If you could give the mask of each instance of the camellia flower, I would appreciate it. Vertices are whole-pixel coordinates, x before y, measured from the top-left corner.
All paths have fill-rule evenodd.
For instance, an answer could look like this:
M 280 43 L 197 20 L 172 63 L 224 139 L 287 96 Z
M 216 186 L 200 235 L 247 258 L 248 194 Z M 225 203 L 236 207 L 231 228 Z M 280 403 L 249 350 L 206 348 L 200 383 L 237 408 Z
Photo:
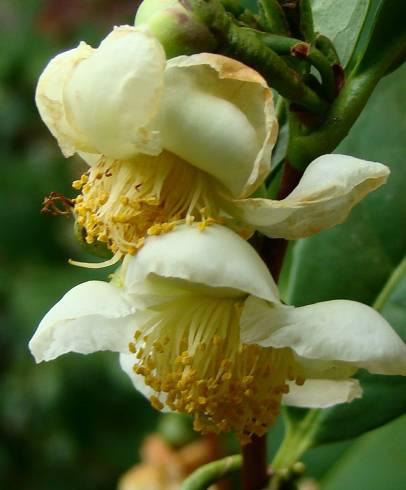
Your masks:
M 343 221 L 353 206 L 369 192 L 385 182 L 389 171 L 384 165 L 339 155 L 324 155 L 310 164 L 297 188 L 283 200 L 247 199 L 264 181 L 270 170 L 271 153 L 277 134 L 277 123 L 274 113 L 271 90 L 256 71 L 230 58 L 208 53 L 179 57 L 166 61 L 162 46 L 148 31 L 140 27 L 121 26 L 117 28 L 95 49 L 83 43 L 51 60 L 39 79 L 36 100 L 41 115 L 67 157 L 79 153 L 91 167 L 73 186 L 82 192 L 75 199 L 74 212 L 87 242 L 102 241 L 119 258 L 128 253 L 132 254 L 143 245 L 145 237 L 171 231 L 175 225 L 198 222 L 201 228 L 214 222 L 228 224 L 247 236 L 257 229 L 269 236 L 295 238 L 306 236 Z
M 70 351 L 85 353 L 101 350 L 120 351 L 122 368 L 129 374 L 136 388 L 149 398 L 155 408 L 189 413 L 194 416 L 195 429 L 204 432 L 235 431 L 242 442 L 248 442 L 252 434 L 262 435 L 274 421 L 282 401 L 295 406 L 322 407 L 349 401 L 361 395 L 360 383 L 350 377 L 361 367 L 378 374 L 406 374 L 406 347 L 388 323 L 370 307 L 351 301 L 328 301 L 298 308 L 281 304 L 276 286 L 265 265 L 252 247 L 237 234 L 226 227 L 213 225 L 200 232 L 197 226 L 181 225 L 170 233 L 157 237 L 149 237 L 144 246 L 135 256 L 128 255 L 112 283 L 92 281 L 77 286 L 67 293 L 45 316 L 30 342 L 30 348 L 37 362 L 50 360 Z

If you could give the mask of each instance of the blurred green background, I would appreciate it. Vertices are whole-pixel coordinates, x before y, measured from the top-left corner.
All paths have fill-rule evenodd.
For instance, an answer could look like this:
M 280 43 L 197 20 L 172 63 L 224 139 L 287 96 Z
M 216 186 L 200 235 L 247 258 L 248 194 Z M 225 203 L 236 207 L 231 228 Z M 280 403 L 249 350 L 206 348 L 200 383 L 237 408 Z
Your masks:
M 91 356 L 68 355 L 48 364 L 36 366 L 27 348 L 28 341 L 42 316 L 68 289 L 85 280 L 106 277 L 107 272 L 77 268 L 67 264 L 67 258 L 87 259 L 73 238 L 71 222 L 62 217 L 40 215 L 42 199 L 53 190 L 73 196 L 70 183 L 81 174 L 81 162 L 63 159 L 55 141 L 39 118 L 34 102 L 36 80 L 50 57 L 63 50 L 76 46 L 81 39 L 95 46 L 117 24 L 132 23 L 137 2 L 125 0 L 0 0 L 0 150 L 1 154 L 0 193 L 0 487 L 26 490 L 69 489 L 114 489 L 119 475 L 137 460 L 140 441 L 156 424 L 157 416 L 144 399 L 136 393 L 120 370 L 115 355 L 102 352 Z M 406 71 L 404 66 L 383 80 L 349 136 L 340 147 L 340 151 L 390 164 L 392 173 L 389 184 L 370 197 L 355 210 L 346 224 L 299 243 L 292 250 L 285 297 L 296 305 L 339 297 L 372 303 L 405 253 L 406 245 L 405 143 L 406 117 L 404 102 Z M 330 490 L 401 490 L 406 482 L 406 415 L 405 382 L 396 377 L 391 385 L 375 377 L 362 379 L 369 392 L 362 405 L 353 405 L 354 412 L 334 412 L 326 416 L 341 439 L 345 428 L 347 439 L 336 441 L 326 432 L 320 436 L 320 445 L 305 456 L 309 474 L 317 478 L 321 489 Z M 406 283 L 405 279 L 391 297 L 383 312 L 406 338 Z M 372 428 L 377 420 L 391 422 L 356 439 L 357 427 Z M 270 444 L 274 451 L 283 430 L 280 423 L 270 434 Z
M 66 489 L 113 489 L 119 475 L 137 460 L 140 440 L 154 425 L 156 416 L 144 399 L 133 390 L 129 381 L 119 369 L 116 355 L 101 353 L 91 356 L 68 355 L 49 364 L 35 365 L 27 347 L 28 341 L 42 316 L 70 287 L 92 278 L 106 278 L 106 269 L 98 272 L 67 265 L 68 257 L 86 259 L 73 238 L 71 221 L 64 218 L 40 215 L 42 199 L 52 191 L 73 195 L 70 182 L 82 172 L 80 162 L 63 158 L 53 138 L 39 118 L 34 102 L 36 80 L 49 59 L 60 51 L 76 46 L 81 39 L 96 46 L 115 24 L 132 23 L 136 1 L 82 0 L 1 0 L 0 5 L 0 149 L 1 159 L 0 184 L 0 487 L 29 490 Z

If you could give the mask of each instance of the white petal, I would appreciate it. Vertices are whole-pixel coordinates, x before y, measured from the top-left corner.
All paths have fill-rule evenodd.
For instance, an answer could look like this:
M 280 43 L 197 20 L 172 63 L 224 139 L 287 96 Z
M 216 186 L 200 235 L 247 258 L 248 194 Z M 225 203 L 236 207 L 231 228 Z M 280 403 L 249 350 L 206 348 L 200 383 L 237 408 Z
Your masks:
M 123 371 L 128 375 L 134 386 L 137 390 L 147 398 L 148 398 L 155 393 L 153 389 L 144 383 L 144 376 L 138 375 L 134 372 L 133 367 L 135 363 L 135 358 L 134 354 L 126 354 L 122 353 L 119 357 L 120 366 Z
M 297 355 L 303 358 L 325 361 L 334 368 L 335 361 L 339 361 L 338 367 L 344 362 L 359 368 L 364 368 L 375 374 L 397 374 L 406 375 L 406 347 L 402 340 L 382 316 L 370 307 L 353 301 L 339 300 L 323 302 L 298 308 L 290 307 L 272 306 L 256 298 L 251 297 L 246 300 L 241 320 L 241 332 L 242 340 L 247 343 L 256 343 L 265 347 L 271 346 L 276 348 L 291 347 Z M 322 371 L 328 367 L 323 365 Z
M 101 350 L 128 352 L 128 344 L 136 328 L 134 317 L 135 305 L 114 285 L 99 281 L 91 281 L 79 285 L 70 290 L 43 318 L 29 344 L 30 349 L 37 362 L 48 361 L 68 352 L 75 352 L 85 354 Z
M 94 52 L 93 48 L 82 42 L 77 48 L 65 52 L 58 55 L 51 60 L 46 67 L 40 77 L 37 85 L 35 98 L 38 109 L 43 120 L 57 141 L 64 155 L 68 157 L 75 153 L 77 145 L 80 144 L 80 136 L 75 128 L 72 128 L 67 119 L 63 99 L 63 93 L 66 82 L 72 75 L 76 66 L 82 61 L 90 56 Z
M 196 226 L 182 225 L 167 234 L 148 238 L 145 244 L 134 257 L 128 258 L 125 284 L 128 292 L 138 292 L 137 284 L 152 274 L 166 278 L 179 279 L 187 281 L 187 289 L 200 284 L 207 286 L 212 290 L 212 294 L 216 293 L 215 288 L 223 288 L 217 292 L 223 296 L 227 293 L 231 295 L 251 294 L 278 303 L 278 290 L 266 266 L 253 248 L 237 234 L 229 229 L 218 225 L 211 225 L 201 232 Z
M 70 124 L 78 130 L 86 138 L 79 150 L 94 153 L 101 153 L 114 158 L 122 159 L 131 157 L 138 152 L 157 154 L 161 151 L 158 132 L 145 129 L 158 110 L 163 84 L 165 61 L 164 49 L 153 36 L 144 30 L 129 26 L 120 26 L 108 35 L 97 50 L 90 57 L 79 64 L 66 84 L 64 94 L 65 108 Z
M 127 374 L 136 390 L 149 400 L 152 395 L 155 395 L 163 404 L 167 395 L 161 395 L 145 384 L 144 380 L 144 376 L 138 375 L 134 372 L 133 367 L 135 363 L 135 356 L 132 354 L 120 354 L 119 360 L 122 370 Z M 166 405 L 162 412 L 170 412 Z
M 101 154 L 93 153 L 88 153 L 79 151 L 78 154 L 87 164 L 90 168 L 94 166 L 99 162 L 102 157 L 102 155 Z
M 264 199 L 249 199 L 236 201 L 233 213 L 241 220 L 251 225 L 267 236 L 289 239 L 296 239 L 308 236 L 343 222 L 347 217 L 352 208 L 370 192 L 385 183 L 389 174 L 389 170 L 386 166 L 376 162 L 371 162 L 344 155 L 329 154 L 321 156 L 312 162 L 307 168 L 297 187 L 284 199 L 280 201 Z
M 298 370 L 304 379 L 330 379 L 341 380 L 350 378 L 358 371 L 358 367 L 353 364 L 344 361 L 312 359 L 295 355 L 295 363 Z
M 259 74 L 250 68 L 234 60 L 215 54 L 203 53 L 191 56 L 181 56 L 168 61 L 165 76 L 165 89 L 161 109 L 157 123 L 161 130 L 164 147 L 182 158 L 212 175 L 221 182 L 236 196 L 250 195 L 264 179 L 270 170 L 270 158 L 277 134 L 277 122 L 274 112 L 271 91 Z
M 285 405 L 308 408 L 327 408 L 340 403 L 348 403 L 362 396 L 362 389 L 359 381 L 354 379 L 343 380 L 314 379 L 306 381 L 301 387 L 292 382 L 289 385 L 290 390 L 288 394 L 284 395 L 282 401 Z

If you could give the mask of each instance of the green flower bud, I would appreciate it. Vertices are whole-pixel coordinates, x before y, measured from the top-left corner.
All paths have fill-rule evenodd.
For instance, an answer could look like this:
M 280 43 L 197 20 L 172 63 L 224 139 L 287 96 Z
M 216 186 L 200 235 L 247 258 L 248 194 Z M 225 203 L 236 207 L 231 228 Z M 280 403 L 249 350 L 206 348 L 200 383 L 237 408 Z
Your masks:
M 184 1 L 172 0 L 144 0 L 140 5 L 137 12 L 135 20 L 135 26 L 146 25 L 153 34 L 157 37 L 164 47 L 167 57 L 170 58 L 181 55 L 188 55 L 203 52 L 213 52 L 216 46 L 216 40 L 209 30 L 206 25 L 199 21 L 191 11 L 186 9 L 183 5 Z

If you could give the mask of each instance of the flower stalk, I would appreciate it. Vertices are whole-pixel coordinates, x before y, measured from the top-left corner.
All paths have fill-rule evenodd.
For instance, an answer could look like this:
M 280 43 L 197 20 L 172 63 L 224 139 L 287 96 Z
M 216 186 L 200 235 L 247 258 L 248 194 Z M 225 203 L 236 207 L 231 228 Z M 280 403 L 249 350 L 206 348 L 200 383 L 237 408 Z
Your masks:
M 242 459 L 241 455 L 234 455 L 212 462 L 201 467 L 186 479 L 181 485 L 180 490 L 205 490 L 212 484 L 233 473 L 241 469 Z
M 378 311 L 382 310 L 391 294 L 400 281 L 405 277 L 406 273 L 406 255 L 399 264 L 394 270 L 380 293 L 373 304 L 373 308 Z
M 259 0 L 258 4 L 260 13 L 259 20 L 261 27 L 265 30 L 274 34 L 281 35 L 289 35 L 289 28 L 283 10 L 281 6 L 277 0 Z
M 259 490 L 265 486 L 269 478 L 267 463 L 267 450 L 266 446 L 267 442 L 266 436 L 262 437 L 255 437 L 250 444 L 242 448 L 243 460 L 243 485 L 244 490 Z M 264 236 L 259 252 L 261 256 L 264 260 L 276 282 L 277 282 L 281 272 L 288 245 L 288 241 L 284 239 L 270 239 Z M 296 186 L 302 174 L 290 165 L 289 161 L 285 161 L 282 177 L 277 197 L 279 199 L 285 198 Z
M 300 0 L 299 3 L 300 25 L 300 29 L 302 33 L 305 40 L 310 44 L 314 44 L 316 37 L 314 29 L 313 19 L 311 6 L 310 4 L 310 0 Z
M 291 135 L 288 151 L 288 157 L 294 167 L 300 170 L 304 170 L 313 158 L 324 153 L 333 151 L 345 137 L 365 106 L 368 100 L 380 78 L 371 71 L 354 77 L 347 81 L 343 88 L 331 107 L 322 126 L 306 135 L 297 133 Z
M 292 55 L 301 59 L 305 59 L 319 71 L 327 97 L 332 100 L 336 93 L 336 86 L 334 72 L 332 66 L 322 52 L 312 45 L 306 42 L 294 38 L 271 34 L 264 33 L 248 28 L 241 28 L 242 30 L 254 32 L 261 40 L 264 44 L 278 54 L 283 55 Z
M 267 439 L 266 435 L 261 437 L 255 436 L 253 437 L 251 443 L 242 447 L 243 466 L 242 469 L 242 484 L 244 490 L 262 490 L 267 484 L 269 477 L 267 469 Z
M 276 472 L 282 469 L 289 469 L 301 456 L 304 452 L 312 446 L 313 436 L 317 429 L 317 424 L 318 418 L 322 415 L 322 411 L 313 409 L 308 411 L 305 417 L 300 418 L 296 423 L 289 419 L 287 424 L 286 433 L 284 440 L 272 462 L 272 469 Z

